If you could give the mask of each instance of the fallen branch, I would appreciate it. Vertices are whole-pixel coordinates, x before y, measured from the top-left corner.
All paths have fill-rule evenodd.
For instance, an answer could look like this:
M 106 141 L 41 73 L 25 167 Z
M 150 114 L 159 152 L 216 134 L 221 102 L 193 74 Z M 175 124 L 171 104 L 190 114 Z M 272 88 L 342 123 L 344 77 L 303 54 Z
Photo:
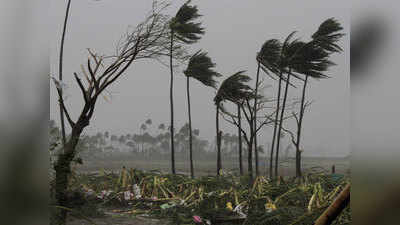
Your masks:
M 314 223 L 314 225 L 330 225 L 350 203 L 350 184 L 347 184 L 340 194 L 339 195 L 333 202 L 323 213 Z

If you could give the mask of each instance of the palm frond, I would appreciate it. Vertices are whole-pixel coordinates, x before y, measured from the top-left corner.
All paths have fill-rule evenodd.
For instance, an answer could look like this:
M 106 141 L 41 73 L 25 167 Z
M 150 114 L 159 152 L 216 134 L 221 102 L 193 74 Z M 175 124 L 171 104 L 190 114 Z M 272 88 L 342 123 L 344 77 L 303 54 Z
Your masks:
M 289 73 L 290 69 L 294 72 L 292 75 L 300 74 L 307 75 L 311 77 L 319 79 L 322 78 L 328 78 L 328 76 L 324 74 L 334 63 L 329 60 L 329 57 L 331 53 L 322 47 L 313 40 L 313 41 L 306 43 L 297 39 L 291 40 L 293 32 L 285 41 L 285 47 L 283 50 L 283 61 L 281 65 L 285 72 L 285 73 Z
M 217 83 L 214 79 L 215 77 L 219 77 L 222 75 L 213 70 L 214 69 L 216 65 L 207 54 L 207 52 L 204 52 L 200 50 L 194 54 L 189 60 L 189 62 L 186 70 L 183 72 L 186 76 L 191 77 L 199 81 L 205 85 L 211 87 L 216 88 L 217 84 Z
M 272 73 L 276 73 L 279 71 L 278 68 L 280 57 L 280 56 L 282 45 L 279 40 L 275 39 L 270 39 L 265 42 L 262 46 L 261 50 L 260 51 L 257 55 L 257 60 L 261 65 L 263 70 L 266 71 L 271 71 Z
M 329 60 L 330 53 L 322 48 L 318 45 L 305 43 L 304 42 L 300 42 L 294 45 L 291 51 L 294 52 L 289 63 L 290 67 L 295 72 L 301 74 L 307 75 L 311 77 L 319 79 L 320 78 L 328 78 L 328 76 L 324 74 L 329 68 L 331 66 L 336 64 Z
M 244 75 L 245 71 L 240 71 L 236 73 L 225 79 L 221 84 L 214 99 L 215 104 L 218 104 L 223 101 L 230 101 L 235 103 L 239 102 L 243 99 L 249 98 L 254 95 L 252 88 L 249 85 L 245 84 L 251 80 L 250 76 Z
M 330 66 L 336 65 L 329 59 L 331 53 L 343 51 L 337 43 L 344 34 L 340 33 L 343 29 L 339 22 L 337 22 L 333 17 L 323 22 L 312 36 L 312 40 L 306 43 L 297 38 L 294 38 L 296 31 L 292 32 L 287 36 L 282 44 L 277 39 L 272 39 L 265 42 L 257 56 L 257 60 L 261 65 L 261 69 L 269 75 L 269 71 L 276 76 L 280 77 L 280 73 L 292 75 L 298 79 L 302 80 L 300 75 L 306 75 L 315 78 L 329 78 L 325 73 Z
M 340 52 L 343 50 L 342 49 L 337 43 L 340 39 L 345 34 L 340 32 L 344 29 L 341 25 L 337 20 L 333 18 L 330 18 L 326 20 L 319 26 L 318 30 L 312 35 L 312 36 L 314 43 L 326 51 L 331 53 L 334 52 Z
M 197 6 L 189 5 L 191 1 L 189 0 L 179 9 L 176 15 L 172 20 L 170 26 L 171 30 L 173 30 L 176 38 L 184 43 L 189 44 L 195 43 L 201 38 L 200 35 L 204 34 L 204 29 L 201 25 L 201 23 L 196 23 L 192 21 L 202 16 L 198 12 Z
M 296 42 L 298 42 L 298 39 L 296 39 L 292 41 L 293 36 L 298 32 L 296 31 L 294 31 L 290 33 L 285 39 L 282 45 L 282 53 L 284 53 L 286 49 L 290 47 L 290 45 Z

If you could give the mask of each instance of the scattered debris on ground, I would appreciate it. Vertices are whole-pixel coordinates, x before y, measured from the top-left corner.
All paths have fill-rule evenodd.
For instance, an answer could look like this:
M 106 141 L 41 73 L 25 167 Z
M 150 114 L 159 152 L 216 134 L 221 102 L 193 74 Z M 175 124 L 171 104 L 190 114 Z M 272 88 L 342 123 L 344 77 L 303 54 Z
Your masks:
M 120 173 L 108 173 L 103 171 L 99 174 L 85 174 L 75 175 L 71 185 L 72 189 L 77 190 L 82 193 L 88 201 L 98 209 L 104 212 L 104 217 L 141 219 L 149 223 L 135 223 L 136 224 L 152 224 L 152 219 L 161 224 L 246 224 L 252 225 L 259 224 L 290 224 L 294 225 L 303 224 L 311 224 L 331 203 L 349 181 L 346 176 L 335 174 L 310 174 L 300 180 L 293 178 L 280 178 L 275 181 L 271 181 L 264 177 L 257 177 L 249 187 L 249 178 L 245 176 L 236 176 L 227 172 L 218 177 L 210 176 L 193 179 L 183 175 L 164 174 L 157 171 L 144 172 L 139 170 L 123 168 Z M 334 224 L 352 224 L 349 206 L 340 216 Z M 128 225 L 134 223 L 124 223 Z

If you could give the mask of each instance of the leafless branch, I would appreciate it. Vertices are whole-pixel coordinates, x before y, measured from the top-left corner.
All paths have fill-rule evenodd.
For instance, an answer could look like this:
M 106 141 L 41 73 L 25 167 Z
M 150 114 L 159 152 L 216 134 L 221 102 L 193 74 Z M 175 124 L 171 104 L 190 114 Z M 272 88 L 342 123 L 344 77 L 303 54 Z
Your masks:
M 221 115 L 224 120 L 233 125 L 239 128 L 240 128 L 241 132 L 242 133 L 245 140 L 247 144 L 250 144 L 250 141 L 247 135 L 247 133 L 243 128 L 239 126 L 239 124 L 235 119 L 234 115 L 230 114 L 231 113 L 224 111 L 226 110 L 221 110 Z M 228 118 L 225 116 L 229 116 L 231 119 L 231 120 Z
M 89 100 L 87 94 L 86 90 L 77 74 L 78 73 L 74 73 L 74 76 L 79 86 L 81 91 L 84 98 L 85 104 L 87 104 Z

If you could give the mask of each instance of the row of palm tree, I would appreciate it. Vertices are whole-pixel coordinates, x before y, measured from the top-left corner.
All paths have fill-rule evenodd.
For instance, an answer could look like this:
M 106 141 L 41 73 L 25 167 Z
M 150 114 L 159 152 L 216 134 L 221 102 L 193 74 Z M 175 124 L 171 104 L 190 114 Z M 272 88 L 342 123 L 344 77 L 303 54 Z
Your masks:
M 262 46 L 256 57 L 257 71 L 254 90 L 247 84 L 250 80 L 250 76 L 244 75 L 245 71 L 240 71 L 225 79 L 218 88 L 214 101 L 216 109 L 217 174 L 222 169 L 221 152 L 221 135 L 219 117 L 224 102 L 231 102 L 237 105 L 237 110 L 239 145 L 239 165 L 241 173 L 243 173 L 241 140 L 243 130 L 241 126 L 241 113 L 244 109 L 244 102 L 253 101 L 252 109 L 248 107 L 251 120 L 249 127 L 251 135 L 248 157 L 249 172 L 252 177 L 252 145 L 257 150 L 257 120 L 257 107 L 262 96 L 259 95 L 260 77 L 261 71 L 278 78 L 278 83 L 275 118 L 270 120 L 274 122 L 269 167 L 270 178 L 278 176 L 278 164 L 281 141 L 284 132 L 290 132 L 283 125 L 288 98 L 289 87 L 294 85 L 291 76 L 303 82 L 302 94 L 299 113 L 292 115 L 296 118 L 297 126 L 297 136 L 294 142 L 296 149 L 296 175 L 301 177 L 301 152 L 300 145 L 302 125 L 306 103 L 305 94 L 309 77 L 319 79 L 329 77 L 325 73 L 334 63 L 329 60 L 330 54 L 342 51 L 337 43 L 343 35 L 341 26 L 335 19 L 331 18 L 322 23 L 316 32 L 311 37 L 311 41 L 303 42 L 298 38 L 294 38 L 296 32 L 290 33 L 283 42 L 276 39 L 267 40 Z M 200 17 L 197 7 L 190 5 L 190 0 L 180 8 L 175 16 L 170 21 L 171 46 L 170 63 L 171 80 L 170 85 L 170 98 L 171 120 L 170 131 L 173 135 L 174 129 L 173 85 L 174 71 L 172 50 L 175 44 L 180 47 L 198 42 L 204 33 L 204 29 L 201 24 L 193 21 Z M 222 76 L 214 70 L 215 65 L 205 52 L 200 50 L 190 57 L 187 67 L 184 73 L 187 79 L 187 92 L 189 135 L 189 145 L 191 174 L 194 178 L 191 126 L 192 121 L 190 95 L 190 76 L 207 86 L 217 89 L 217 83 L 215 79 Z M 171 159 L 172 173 L 175 173 L 175 161 L 174 157 L 175 151 L 174 140 L 171 135 Z M 259 175 L 258 158 L 258 151 L 255 151 L 256 175 Z M 275 168 L 273 165 L 275 155 Z
M 328 59 L 332 53 L 343 51 L 337 43 L 343 35 L 341 25 L 335 19 L 331 18 L 323 22 L 312 36 L 310 42 L 304 42 L 299 39 L 293 39 L 296 32 L 293 32 L 288 35 L 282 44 L 276 39 L 269 40 L 265 42 L 262 48 L 263 55 L 258 58 L 258 62 L 262 65 L 262 69 L 267 73 L 271 73 L 279 77 L 279 81 L 276 108 L 280 110 L 280 115 L 276 114 L 275 117 L 276 122 L 274 127 L 274 131 L 272 139 L 272 145 L 270 159 L 270 177 L 272 177 L 272 167 L 274 150 L 275 148 L 275 177 L 278 176 L 278 164 L 280 145 L 280 137 L 283 130 L 287 131 L 283 126 L 283 120 L 285 113 L 285 108 L 289 90 L 291 83 L 290 78 L 293 77 L 303 82 L 302 94 L 300 108 L 298 115 L 294 114 L 297 125 L 297 140 L 295 141 L 296 151 L 296 176 L 301 177 L 301 152 L 300 145 L 302 124 L 305 108 L 305 93 L 309 77 L 316 79 L 329 78 L 325 73 L 331 65 L 336 65 Z M 282 81 L 286 82 L 282 105 L 280 106 L 281 101 Z

